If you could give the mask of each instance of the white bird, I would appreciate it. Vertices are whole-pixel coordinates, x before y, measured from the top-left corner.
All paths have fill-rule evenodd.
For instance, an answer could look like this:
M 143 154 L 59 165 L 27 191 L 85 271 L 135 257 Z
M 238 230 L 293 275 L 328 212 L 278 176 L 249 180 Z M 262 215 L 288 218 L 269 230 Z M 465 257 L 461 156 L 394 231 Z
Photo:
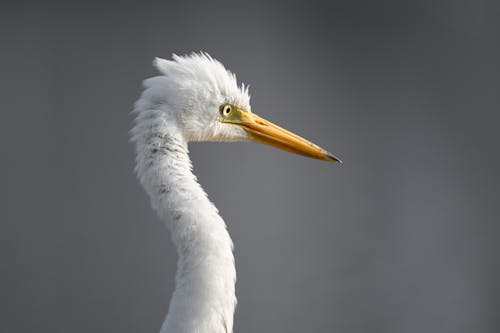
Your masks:
M 314 144 L 251 113 L 248 90 L 244 85 L 238 86 L 235 75 L 228 71 L 221 63 L 204 53 L 194 53 L 187 56 L 173 56 L 173 60 L 156 58 L 154 64 L 162 75 L 147 79 L 143 83 L 144 91 L 135 105 L 136 118 L 131 133 L 131 141 L 135 143 L 137 176 L 150 198 L 152 206 L 170 230 L 178 255 L 175 290 L 171 299 L 168 314 L 161 328 L 161 333 L 232 333 L 234 311 L 236 303 L 235 290 L 236 274 L 233 253 L 233 244 L 223 220 L 192 172 L 192 166 L 188 153 L 188 141 L 237 141 L 254 140 L 291 152 L 326 161 L 341 162 L 336 157 Z

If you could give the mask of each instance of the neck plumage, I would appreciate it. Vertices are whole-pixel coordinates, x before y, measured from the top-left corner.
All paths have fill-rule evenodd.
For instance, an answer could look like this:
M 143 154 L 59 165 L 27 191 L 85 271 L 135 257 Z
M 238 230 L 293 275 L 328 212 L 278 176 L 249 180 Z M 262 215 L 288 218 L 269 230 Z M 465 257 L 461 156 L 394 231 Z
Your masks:
M 149 126 L 149 133 L 135 133 L 137 156 L 137 175 L 150 197 L 152 206 L 167 225 L 171 232 L 173 241 L 178 253 L 178 261 L 176 279 L 176 287 L 172 297 L 167 317 L 161 329 L 161 333 L 191 333 L 195 332 L 216 333 L 232 333 L 234 307 L 236 303 L 235 292 L 236 275 L 232 250 L 232 243 L 224 222 L 200 185 L 192 171 L 192 166 L 188 154 L 187 143 L 175 126 L 168 128 L 160 126 L 161 130 L 151 131 L 154 126 Z

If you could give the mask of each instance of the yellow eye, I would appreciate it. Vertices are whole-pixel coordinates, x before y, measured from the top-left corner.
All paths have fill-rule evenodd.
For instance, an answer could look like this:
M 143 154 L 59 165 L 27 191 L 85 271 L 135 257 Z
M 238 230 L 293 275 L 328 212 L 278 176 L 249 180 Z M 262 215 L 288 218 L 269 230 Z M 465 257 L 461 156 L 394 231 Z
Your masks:
M 231 112 L 232 110 L 232 106 L 229 104 L 225 104 L 221 106 L 220 111 L 221 115 L 224 117 L 228 116 Z

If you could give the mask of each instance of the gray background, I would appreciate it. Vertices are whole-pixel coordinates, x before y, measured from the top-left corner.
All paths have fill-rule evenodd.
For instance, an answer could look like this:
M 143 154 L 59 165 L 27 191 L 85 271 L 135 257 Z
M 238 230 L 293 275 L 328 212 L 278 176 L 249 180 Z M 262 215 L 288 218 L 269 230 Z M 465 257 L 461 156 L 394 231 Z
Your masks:
M 174 279 L 176 257 L 169 235 L 149 206 L 149 201 L 133 175 L 133 148 L 128 142 L 132 105 L 139 94 L 142 79 L 156 74 L 151 65 L 152 57 L 203 50 L 213 55 L 251 86 L 253 111 L 309 138 L 339 155 L 345 163 L 339 166 L 299 157 L 252 143 L 227 144 L 201 143 L 190 145 L 196 174 L 224 217 L 236 246 L 239 303 L 235 319 L 235 332 L 500 332 L 499 295 L 498 153 L 500 28 L 498 6 L 484 1 L 393 1 L 255 2 L 174 2 L 126 4 L 3 2 L 0 6 L 1 198 L 0 221 L 0 332 L 157 332 L 166 313 Z

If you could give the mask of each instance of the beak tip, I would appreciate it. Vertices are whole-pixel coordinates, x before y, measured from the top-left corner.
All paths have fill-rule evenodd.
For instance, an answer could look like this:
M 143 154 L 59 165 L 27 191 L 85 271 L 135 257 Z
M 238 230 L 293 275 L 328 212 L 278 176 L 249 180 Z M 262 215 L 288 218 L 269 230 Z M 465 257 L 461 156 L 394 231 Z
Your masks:
M 332 154 L 328 152 L 327 155 L 328 158 L 333 162 L 337 163 L 342 164 L 342 161 L 338 158 Z

